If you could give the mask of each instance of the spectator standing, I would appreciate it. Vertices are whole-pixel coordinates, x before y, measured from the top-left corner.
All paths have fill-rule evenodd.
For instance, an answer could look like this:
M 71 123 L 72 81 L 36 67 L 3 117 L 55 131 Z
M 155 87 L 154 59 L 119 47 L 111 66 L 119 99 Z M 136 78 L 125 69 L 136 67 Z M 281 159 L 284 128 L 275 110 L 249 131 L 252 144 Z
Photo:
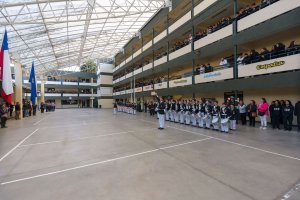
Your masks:
M 257 116 L 257 106 L 254 100 L 251 100 L 251 103 L 247 106 L 249 121 L 249 126 L 251 126 L 255 127 L 255 120 Z
M 246 121 L 247 107 L 244 103 L 245 102 L 241 101 L 240 102 L 238 106 L 239 112 L 241 119 L 242 125 L 246 125 Z
M 269 116 L 269 111 L 268 113 L 269 106 L 265 98 L 262 98 L 260 104 L 258 106 L 258 114 L 260 118 L 261 123 L 261 127 L 260 128 L 264 130 L 267 128 L 267 116 Z
M 297 117 L 297 122 L 298 132 L 300 132 L 300 99 L 295 105 L 294 115 Z
M 44 113 L 45 109 L 45 103 L 43 102 L 42 101 L 40 105 L 41 113 Z
M 36 116 L 37 105 L 36 104 L 32 106 L 33 112 L 33 116 Z
M 285 130 L 291 131 L 292 129 L 292 125 L 294 109 L 293 105 L 292 105 L 290 100 L 286 100 L 285 103 L 286 104 L 283 108 L 282 113 L 283 113 L 284 129 Z
M 6 123 L 8 116 L 8 109 L 6 105 L 4 104 L 2 105 L 1 106 L 0 110 L 1 124 L 1 128 L 7 128 Z
M 237 64 L 239 65 L 243 64 L 244 57 L 243 54 L 242 55 L 241 53 L 237 59 Z
M 270 115 L 271 124 L 273 124 L 272 121 L 273 117 L 273 113 L 275 104 L 275 101 L 272 101 L 269 107 L 269 111 Z
M 15 119 L 18 120 L 20 119 L 20 115 L 21 107 L 18 101 L 15 106 Z
M 10 115 L 11 118 L 12 116 L 12 114 L 14 109 L 14 105 L 12 103 L 9 107 Z
M 280 116 L 282 112 L 281 105 L 280 107 L 280 102 L 277 100 L 275 101 L 273 106 L 269 108 L 271 115 L 270 114 L 271 118 L 272 128 L 274 129 L 276 128 L 280 130 Z
M 144 106 L 144 112 L 147 113 L 148 104 L 147 101 L 145 101 Z
M 222 58 L 219 65 L 223 67 L 228 67 L 228 62 L 226 58 Z

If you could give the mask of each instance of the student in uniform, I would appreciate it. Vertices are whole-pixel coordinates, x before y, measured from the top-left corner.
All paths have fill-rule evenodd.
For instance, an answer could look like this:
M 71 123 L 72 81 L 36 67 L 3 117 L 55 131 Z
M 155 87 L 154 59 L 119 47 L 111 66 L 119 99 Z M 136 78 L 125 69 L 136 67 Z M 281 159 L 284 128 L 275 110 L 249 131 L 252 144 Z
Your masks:
M 277 100 L 274 102 L 274 106 L 269 109 L 271 114 L 272 111 L 271 119 L 272 117 L 271 123 L 272 121 L 272 128 L 274 129 L 276 128 L 280 130 L 280 116 L 282 111 L 279 100 Z
M 182 102 L 181 100 L 180 107 L 180 123 L 183 124 L 184 124 L 185 118 L 184 117 L 185 107 L 186 107 L 183 100 Z
M 175 116 L 176 112 L 175 114 L 176 110 L 176 102 L 173 98 L 172 100 L 170 112 L 170 121 L 175 122 Z
M 235 107 L 234 105 L 230 105 L 230 119 L 229 117 L 230 125 L 230 130 L 236 130 L 236 125 L 238 113 L 238 111 Z
M 292 129 L 292 125 L 294 109 L 293 105 L 292 105 L 290 100 L 286 100 L 285 102 L 285 106 L 283 108 L 282 114 L 283 114 L 284 130 L 286 130 L 291 131 Z
M 170 109 L 170 104 L 169 100 L 166 100 L 166 107 L 165 114 L 166 118 L 165 119 L 166 121 L 170 121 L 170 111 L 169 113 Z
M 158 110 L 157 109 L 158 114 L 159 122 L 159 128 L 157 129 L 161 130 L 164 129 L 165 116 L 165 112 L 166 106 L 164 102 L 162 96 L 160 99 L 157 95 L 158 108 L 157 106 Z
M 174 113 L 175 117 L 174 115 L 175 121 L 175 123 L 179 123 L 180 121 L 180 117 L 181 107 L 180 109 L 181 105 L 181 101 L 177 101 L 176 104 L 176 112 Z
M 114 102 L 113 114 L 115 114 L 113 115 L 117 114 L 117 102 Z
M 205 117 L 206 115 L 205 122 L 206 126 L 205 129 L 210 129 L 211 127 L 212 113 L 212 109 L 213 107 L 211 106 L 211 102 L 209 101 L 206 102 L 205 113 Z
M 219 120 L 220 112 L 220 108 L 218 104 L 218 101 L 215 101 L 214 104 L 212 111 L 212 122 L 216 122 L 211 124 L 213 125 L 213 130 L 218 131 L 219 131 Z
M 192 110 L 192 114 L 191 118 L 192 120 L 192 124 L 193 126 L 197 126 L 198 116 L 199 109 L 198 108 L 199 102 L 194 100 L 193 99 Z
M 229 133 L 229 124 L 228 120 L 231 114 L 230 109 L 225 105 L 227 104 L 223 103 L 222 106 L 220 114 L 221 122 L 221 132 L 228 133 Z
M 206 105 L 205 103 L 205 99 L 201 99 L 199 103 L 199 116 L 198 114 L 199 118 L 198 117 L 199 121 L 199 126 L 200 128 L 204 128 L 205 126 L 205 120 L 203 118 L 205 115 L 205 109 Z
M 185 115 L 185 123 L 186 125 L 190 125 L 190 121 L 191 109 L 191 102 L 186 100 L 186 104 Z

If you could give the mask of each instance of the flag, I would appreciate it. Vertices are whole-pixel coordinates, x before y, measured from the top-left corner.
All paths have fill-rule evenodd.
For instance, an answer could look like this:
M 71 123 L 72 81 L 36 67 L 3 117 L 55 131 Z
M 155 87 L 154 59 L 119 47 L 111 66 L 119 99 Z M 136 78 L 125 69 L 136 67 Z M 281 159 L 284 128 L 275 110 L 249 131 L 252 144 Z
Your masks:
M 31 97 L 32 105 L 36 105 L 37 89 L 36 79 L 35 74 L 34 66 L 34 62 L 33 61 L 30 74 L 29 81 L 31 84 Z
M 12 78 L 10 65 L 10 61 L 8 47 L 8 43 L 7 32 L 5 29 L 5 31 L 1 48 L 0 57 L 0 80 L 2 80 L 2 84 L 1 95 L 2 97 L 7 103 L 12 104 L 12 97 L 13 91 Z

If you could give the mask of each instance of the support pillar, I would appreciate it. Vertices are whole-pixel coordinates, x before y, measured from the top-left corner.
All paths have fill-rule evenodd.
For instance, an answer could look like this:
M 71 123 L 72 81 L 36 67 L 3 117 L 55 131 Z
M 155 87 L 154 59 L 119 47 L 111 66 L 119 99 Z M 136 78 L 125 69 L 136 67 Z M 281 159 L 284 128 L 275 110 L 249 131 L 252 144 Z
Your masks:
M 44 80 L 41 80 L 41 88 L 40 92 L 41 98 L 41 102 L 44 102 L 45 104 L 45 85 Z
M 20 114 L 20 119 L 24 118 L 23 117 L 23 109 L 22 111 L 23 105 L 22 99 L 23 91 L 23 86 L 22 71 L 21 64 L 16 62 L 14 62 L 15 68 L 15 84 L 14 103 L 16 104 L 18 101 L 20 104 L 21 109 Z

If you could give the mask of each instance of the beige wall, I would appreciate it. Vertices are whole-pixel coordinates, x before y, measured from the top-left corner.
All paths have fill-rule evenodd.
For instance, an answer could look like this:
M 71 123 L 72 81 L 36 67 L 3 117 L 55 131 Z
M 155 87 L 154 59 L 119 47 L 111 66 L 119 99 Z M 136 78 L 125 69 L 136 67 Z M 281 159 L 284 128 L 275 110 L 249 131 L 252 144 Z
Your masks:
M 101 75 L 100 78 L 100 84 L 112 84 L 112 76 Z
M 113 104 L 114 100 L 112 99 L 99 99 L 98 101 L 98 105 L 101 105 L 103 109 L 104 108 L 113 108 Z
M 55 100 L 55 104 L 56 108 L 62 108 L 61 100 L 57 100 L 59 99 Z

